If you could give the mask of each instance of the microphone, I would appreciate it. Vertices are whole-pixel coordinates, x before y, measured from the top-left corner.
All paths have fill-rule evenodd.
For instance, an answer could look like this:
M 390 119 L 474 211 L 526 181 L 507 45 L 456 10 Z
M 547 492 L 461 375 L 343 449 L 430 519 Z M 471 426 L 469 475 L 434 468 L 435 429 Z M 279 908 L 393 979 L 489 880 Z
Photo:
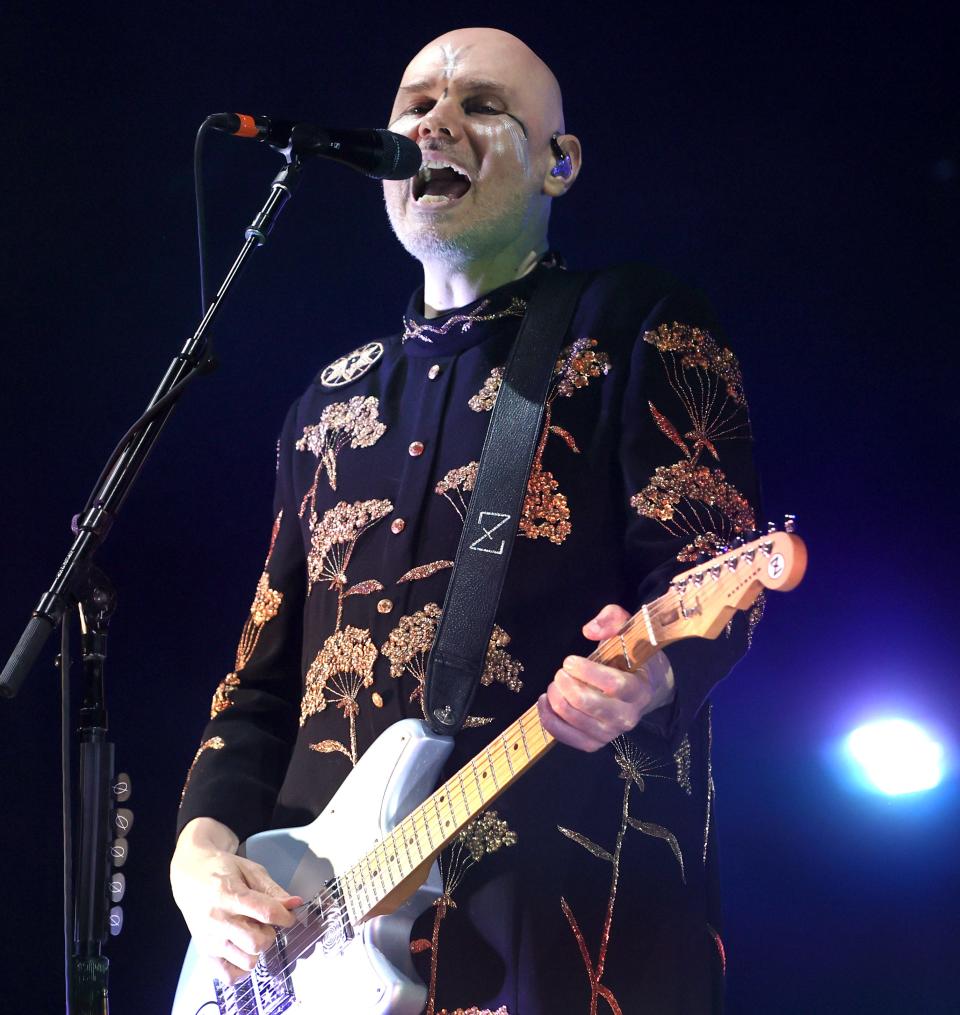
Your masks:
M 222 113 L 208 116 L 206 125 L 238 137 L 255 139 L 281 150 L 290 149 L 300 157 L 313 156 L 330 159 L 351 167 L 375 179 L 401 180 L 414 176 L 420 168 L 422 157 L 419 147 L 409 139 L 384 129 L 337 129 L 249 114 Z

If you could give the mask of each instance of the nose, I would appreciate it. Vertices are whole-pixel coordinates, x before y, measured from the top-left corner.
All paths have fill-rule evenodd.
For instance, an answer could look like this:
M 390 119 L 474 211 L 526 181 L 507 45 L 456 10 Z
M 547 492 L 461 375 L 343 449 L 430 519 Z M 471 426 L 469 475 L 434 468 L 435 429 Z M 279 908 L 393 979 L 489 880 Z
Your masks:
M 457 130 L 455 109 L 456 105 L 447 99 L 442 98 L 421 118 L 417 131 L 419 139 L 424 139 L 433 136 L 455 140 Z

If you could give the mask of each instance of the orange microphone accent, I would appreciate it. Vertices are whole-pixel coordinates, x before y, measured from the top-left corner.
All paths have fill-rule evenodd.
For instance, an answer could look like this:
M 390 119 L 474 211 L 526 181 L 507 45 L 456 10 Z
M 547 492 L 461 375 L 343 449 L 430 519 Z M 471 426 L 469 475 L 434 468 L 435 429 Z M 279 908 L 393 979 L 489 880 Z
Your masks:
M 259 133 L 254 117 L 247 114 L 237 113 L 236 115 L 240 122 L 240 127 L 233 132 L 236 136 L 248 138 L 257 138 Z

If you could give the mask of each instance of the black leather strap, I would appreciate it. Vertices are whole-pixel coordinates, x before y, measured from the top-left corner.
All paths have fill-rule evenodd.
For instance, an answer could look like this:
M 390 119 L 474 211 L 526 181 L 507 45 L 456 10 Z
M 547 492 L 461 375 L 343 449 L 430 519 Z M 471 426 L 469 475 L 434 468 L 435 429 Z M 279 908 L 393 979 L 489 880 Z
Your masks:
M 435 733 L 454 734 L 461 728 L 479 684 L 525 496 L 529 474 L 542 427 L 545 405 L 557 361 L 587 276 L 557 268 L 544 269 L 531 298 L 507 364 L 490 421 L 435 641 L 429 657 L 425 686 L 426 714 Z

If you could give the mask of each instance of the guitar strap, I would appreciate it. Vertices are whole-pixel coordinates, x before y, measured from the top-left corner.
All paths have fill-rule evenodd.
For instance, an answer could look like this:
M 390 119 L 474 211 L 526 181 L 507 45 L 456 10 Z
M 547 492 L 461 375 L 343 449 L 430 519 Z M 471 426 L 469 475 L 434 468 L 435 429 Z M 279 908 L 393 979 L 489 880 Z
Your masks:
M 488 646 L 527 489 L 528 478 L 542 428 L 545 406 L 559 355 L 588 275 L 554 267 L 545 269 L 534 290 L 507 363 L 491 417 L 438 629 L 428 662 L 425 685 L 426 714 L 432 730 L 452 736 L 462 727 L 484 669 Z

